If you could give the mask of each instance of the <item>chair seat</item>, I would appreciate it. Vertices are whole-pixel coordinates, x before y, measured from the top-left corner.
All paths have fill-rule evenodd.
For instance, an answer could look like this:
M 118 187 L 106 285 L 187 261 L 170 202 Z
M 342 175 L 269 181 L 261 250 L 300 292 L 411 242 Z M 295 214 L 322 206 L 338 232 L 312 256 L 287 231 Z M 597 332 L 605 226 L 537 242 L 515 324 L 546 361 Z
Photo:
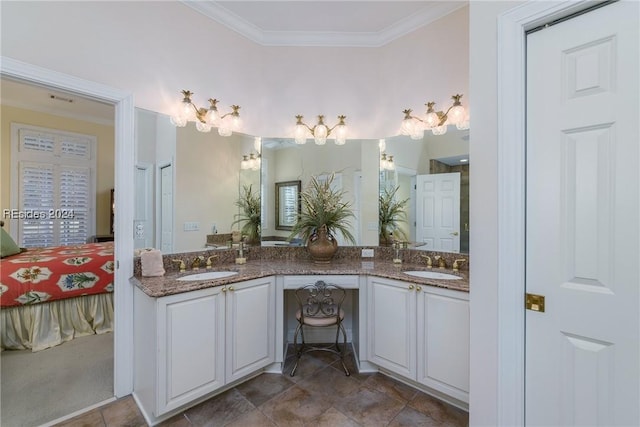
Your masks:
M 304 316 L 304 324 L 310 326 L 319 326 L 317 327 L 329 326 L 337 324 L 337 316 L 323 317 Z M 300 322 L 302 315 L 300 308 L 296 312 L 296 319 Z M 341 321 L 344 320 L 345 314 L 344 310 L 340 309 L 339 314 Z

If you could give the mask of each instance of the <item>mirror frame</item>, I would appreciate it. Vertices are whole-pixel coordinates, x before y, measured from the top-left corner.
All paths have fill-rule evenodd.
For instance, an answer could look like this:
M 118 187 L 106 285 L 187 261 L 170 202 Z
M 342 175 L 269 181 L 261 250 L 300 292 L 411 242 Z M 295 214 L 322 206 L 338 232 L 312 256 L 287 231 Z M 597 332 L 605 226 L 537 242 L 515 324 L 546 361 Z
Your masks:
M 280 182 L 275 183 L 275 226 L 276 230 L 292 230 L 295 223 L 288 222 L 288 223 L 281 222 L 280 212 L 284 212 L 289 208 L 285 205 L 286 201 L 281 195 L 281 191 L 293 188 L 295 190 L 296 198 L 296 202 L 293 207 L 295 210 L 295 214 L 296 222 L 301 210 L 301 199 L 300 195 L 301 191 L 301 180 Z

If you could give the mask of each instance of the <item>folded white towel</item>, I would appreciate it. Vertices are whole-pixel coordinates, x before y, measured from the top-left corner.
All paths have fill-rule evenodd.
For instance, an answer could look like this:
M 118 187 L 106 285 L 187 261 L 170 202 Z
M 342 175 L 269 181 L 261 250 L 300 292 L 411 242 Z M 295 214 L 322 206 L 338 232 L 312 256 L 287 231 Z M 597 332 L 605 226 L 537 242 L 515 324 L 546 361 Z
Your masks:
M 148 249 L 140 253 L 141 261 L 142 272 L 142 276 L 146 276 L 150 277 L 157 276 L 162 276 L 165 274 L 165 270 L 163 266 L 162 254 L 160 250 L 156 249 Z

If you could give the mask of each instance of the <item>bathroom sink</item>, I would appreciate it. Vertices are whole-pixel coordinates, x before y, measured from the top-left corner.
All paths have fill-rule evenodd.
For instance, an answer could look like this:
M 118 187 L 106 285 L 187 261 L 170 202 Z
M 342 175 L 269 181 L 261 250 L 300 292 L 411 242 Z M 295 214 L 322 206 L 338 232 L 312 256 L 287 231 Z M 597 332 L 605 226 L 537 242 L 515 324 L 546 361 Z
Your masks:
M 209 272 L 198 273 L 180 277 L 175 280 L 182 281 L 189 281 L 210 280 L 224 278 L 239 274 L 238 272 L 232 271 L 211 271 Z
M 457 280 L 462 278 L 456 275 L 446 273 L 431 271 L 405 271 L 402 273 L 416 277 L 425 278 L 437 279 L 444 280 Z

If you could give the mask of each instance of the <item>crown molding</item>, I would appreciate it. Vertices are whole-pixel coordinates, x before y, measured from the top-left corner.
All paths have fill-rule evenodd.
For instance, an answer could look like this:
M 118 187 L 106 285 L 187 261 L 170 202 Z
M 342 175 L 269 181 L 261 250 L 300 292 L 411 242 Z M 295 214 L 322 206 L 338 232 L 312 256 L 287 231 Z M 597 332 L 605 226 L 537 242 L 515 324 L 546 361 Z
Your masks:
M 407 17 L 378 32 L 328 32 L 306 31 L 265 31 L 249 22 L 213 1 L 202 1 L 182 0 L 183 4 L 219 23 L 237 32 L 255 43 L 266 46 L 325 47 L 381 47 L 398 38 L 410 33 L 467 5 L 466 1 L 444 2 L 439 2 L 428 8 Z

